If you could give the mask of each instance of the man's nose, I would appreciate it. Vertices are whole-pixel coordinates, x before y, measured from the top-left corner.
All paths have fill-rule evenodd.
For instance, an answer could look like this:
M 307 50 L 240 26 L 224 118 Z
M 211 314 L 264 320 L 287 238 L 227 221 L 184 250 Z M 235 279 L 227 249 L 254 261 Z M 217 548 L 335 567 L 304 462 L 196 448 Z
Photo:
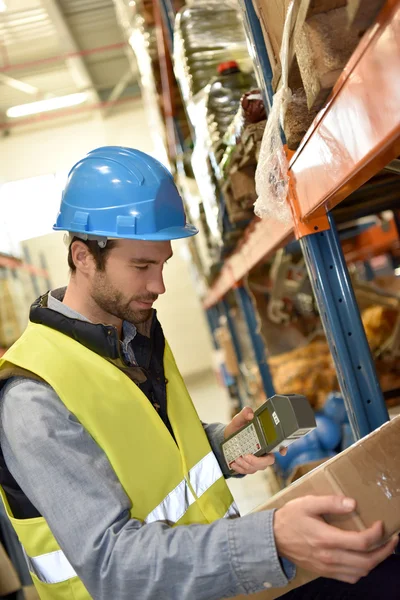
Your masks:
M 158 295 L 164 294 L 166 290 L 162 273 L 161 273 L 150 280 L 147 285 L 147 290 L 148 292 L 153 294 Z

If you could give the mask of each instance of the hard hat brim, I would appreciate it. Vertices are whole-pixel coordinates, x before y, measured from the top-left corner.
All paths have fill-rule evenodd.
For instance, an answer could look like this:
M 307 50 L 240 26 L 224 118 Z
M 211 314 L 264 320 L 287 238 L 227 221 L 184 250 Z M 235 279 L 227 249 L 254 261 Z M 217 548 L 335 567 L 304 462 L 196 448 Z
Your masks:
M 112 239 L 127 239 L 147 241 L 167 241 L 191 237 L 198 233 L 198 229 L 194 226 L 188 223 L 183 226 L 176 226 L 163 229 L 156 232 L 145 234 L 129 234 L 119 235 L 114 232 L 106 231 L 96 231 L 94 235 L 101 237 Z M 76 233 L 79 234 L 85 234 L 89 232 L 82 230 L 75 230 L 75 231 L 54 225 L 52 230 L 59 231 L 68 231 L 72 234 Z M 93 236 L 93 231 L 89 233 Z

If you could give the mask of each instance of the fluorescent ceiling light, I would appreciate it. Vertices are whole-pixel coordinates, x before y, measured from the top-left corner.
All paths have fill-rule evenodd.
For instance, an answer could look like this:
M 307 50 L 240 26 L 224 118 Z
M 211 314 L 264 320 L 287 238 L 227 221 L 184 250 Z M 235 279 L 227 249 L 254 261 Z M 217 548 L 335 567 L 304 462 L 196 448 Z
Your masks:
M 4 12 L 8 9 L 7 8 L 6 4 L 4 0 L 0 0 L 0 12 Z
M 27 83 L 13 78 L 3 74 L 4 73 L 0 73 L 0 82 L 5 84 L 13 88 L 23 92 L 27 94 L 34 95 L 38 94 L 40 89 Z
M 87 100 L 87 92 L 81 92 L 79 93 L 71 94 L 66 96 L 56 97 L 31 103 L 16 106 L 9 108 L 6 112 L 7 117 L 14 118 L 60 109 L 81 104 Z

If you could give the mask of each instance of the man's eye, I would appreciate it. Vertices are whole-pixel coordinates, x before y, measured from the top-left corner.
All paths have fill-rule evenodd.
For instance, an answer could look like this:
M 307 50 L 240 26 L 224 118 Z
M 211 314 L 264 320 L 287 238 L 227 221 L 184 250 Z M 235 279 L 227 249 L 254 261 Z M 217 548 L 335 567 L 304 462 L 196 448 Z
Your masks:
M 148 269 L 148 265 L 144 266 L 136 266 L 134 267 L 138 270 L 146 270 Z

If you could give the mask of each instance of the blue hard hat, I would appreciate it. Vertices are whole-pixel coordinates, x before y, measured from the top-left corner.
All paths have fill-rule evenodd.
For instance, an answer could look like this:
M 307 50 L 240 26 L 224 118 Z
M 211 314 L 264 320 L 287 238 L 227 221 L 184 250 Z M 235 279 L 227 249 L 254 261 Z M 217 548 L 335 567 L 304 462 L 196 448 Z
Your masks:
M 62 230 L 90 237 L 118 238 L 157 241 L 170 240 L 192 236 L 198 232 L 194 226 L 187 223 L 182 199 L 176 187 L 171 173 L 157 160 L 139 150 L 116 146 L 95 148 L 73 166 L 68 176 L 54 230 Z

